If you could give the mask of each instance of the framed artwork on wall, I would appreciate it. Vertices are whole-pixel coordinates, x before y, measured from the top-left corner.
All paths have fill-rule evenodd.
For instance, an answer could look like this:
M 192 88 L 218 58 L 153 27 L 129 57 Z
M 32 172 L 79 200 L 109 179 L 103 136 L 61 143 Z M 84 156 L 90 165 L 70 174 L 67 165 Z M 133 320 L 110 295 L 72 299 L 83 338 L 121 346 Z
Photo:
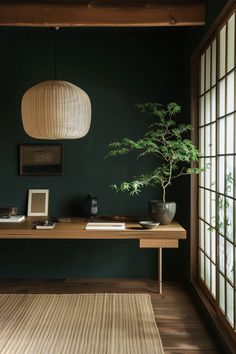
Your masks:
M 24 176 L 56 176 L 63 175 L 63 157 L 62 144 L 23 144 L 19 146 L 19 175 Z
M 27 215 L 30 216 L 48 216 L 49 193 L 49 189 L 30 189 L 28 192 L 28 206 Z

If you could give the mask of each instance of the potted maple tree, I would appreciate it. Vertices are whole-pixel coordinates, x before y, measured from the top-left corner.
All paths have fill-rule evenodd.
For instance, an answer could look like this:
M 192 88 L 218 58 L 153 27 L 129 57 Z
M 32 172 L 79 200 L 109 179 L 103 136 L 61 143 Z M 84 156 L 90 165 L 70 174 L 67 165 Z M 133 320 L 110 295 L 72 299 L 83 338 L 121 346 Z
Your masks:
M 118 185 L 114 183 L 111 187 L 116 191 L 128 192 L 131 195 L 139 194 L 144 187 L 151 186 L 160 185 L 162 189 L 162 200 L 151 200 L 149 204 L 149 209 L 150 215 L 153 221 L 163 224 L 167 224 L 171 223 L 175 215 L 176 209 L 175 201 L 167 202 L 166 197 L 166 190 L 171 185 L 173 180 L 184 175 L 200 173 L 203 169 L 191 167 L 191 163 L 198 161 L 200 154 L 198 150 L 191 140 L 185 137 L 191 131 L 192 126 L 188 124 L 177 124 L 175 119 L 181 111 L 181 107 L 177 103 L 173 102 L 164 106 L 157 103 L 151 103 L 137 104 L 136 107 L 141 112 L 145 113 L 153 119 L 153 123 L 149 126 L 147 131 L 142 138 L 135 140 L 128 138 L 123 138 L 122 140 L 109 144 L 109 152 L 107 156 L 112 157 L 120 155 L 125 155 L 132 151 L 137 151 L 137 157 L 154 156 L 157 164 L 154 170 L 150 172 L 141 174 L 132 178 L 131 180 L 122 182 Z

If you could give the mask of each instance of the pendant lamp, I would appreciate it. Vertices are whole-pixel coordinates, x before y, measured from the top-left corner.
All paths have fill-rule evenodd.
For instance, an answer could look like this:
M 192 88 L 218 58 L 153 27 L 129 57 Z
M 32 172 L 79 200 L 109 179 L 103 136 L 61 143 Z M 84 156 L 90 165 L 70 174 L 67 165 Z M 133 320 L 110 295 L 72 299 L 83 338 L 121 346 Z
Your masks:
M 23 127 L 26 133 L 31 137 L 38 139 L 76 139 L 81 138 L 87 134 L 89 130 L 91 121 L 91 104 L 88 95 L 79 87 L 67 81 L 52 80 L 50 81 L 43 81 L 33 86 L 25 92 L 22 99 L 21 110 Z M 56 63 L 57 59 L 57 50 L 56 33 L 55 36 L 55 77 L 57 77 Z
M 87 134 L 89 130 L 91 121 L 91 104 L 88 95 L 80 88 L 66 81 L 53 80 L 51 81 L 45 81 L 35 85 L 25 92 L 22 99 L 21 109 L 23 126 L 26 133 L 31 137 L 38 139 L 74 139 L 81 138 Z

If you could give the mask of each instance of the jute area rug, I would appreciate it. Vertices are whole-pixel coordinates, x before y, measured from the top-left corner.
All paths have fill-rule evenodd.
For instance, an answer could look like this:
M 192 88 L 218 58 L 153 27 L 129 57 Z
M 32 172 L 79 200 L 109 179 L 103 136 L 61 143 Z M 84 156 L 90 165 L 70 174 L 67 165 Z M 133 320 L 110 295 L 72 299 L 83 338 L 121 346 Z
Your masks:
M 164 354 L 163 349 L 153 313 L 150 296 L 143 294 L 64 294 L 60 295 L 44 294 L 8 294 L 0 296 L 0 354 L 65 354 Z

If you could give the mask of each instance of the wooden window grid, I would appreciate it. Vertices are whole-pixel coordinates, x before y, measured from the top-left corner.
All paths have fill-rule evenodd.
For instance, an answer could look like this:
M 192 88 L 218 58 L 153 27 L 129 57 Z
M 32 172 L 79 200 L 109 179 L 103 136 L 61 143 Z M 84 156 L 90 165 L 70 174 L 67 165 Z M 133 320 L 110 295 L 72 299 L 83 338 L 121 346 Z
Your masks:
M 236 24 L 235 1 L 231 1 L 230 5 L 206 39 L 200 45 L 193 58 L 192 122 L 194 126 L 193 141 L 197 143 L 202 154 L 199 162 L 199 166 L 208 166 L 205 171 L 197 177 L 192 177 L 192 221 L 191 232 L 192 236 L 191 255 L 191 278 L 195 289 L 200 289 L 199 294 L 203 301 L 209 301 L 208 309 L 213 308 L 214 318 L 220 322 L 220 327 L 224 326 L 230 339 L 236 343 L 235 335 L 236 327 L 236 185 L 236 63 L 236 51 L 235 47 L 236 41 Z M 234 20 L 233 48 L 229 45 L 232 41 L 232 24 Z M 232 49 L 233 51 L 233 68 L 232 65 Z M 196 206 L 198 211 L 197 216 L 196 213 Z M 221 53 L 225 53 L 224 58 Z

